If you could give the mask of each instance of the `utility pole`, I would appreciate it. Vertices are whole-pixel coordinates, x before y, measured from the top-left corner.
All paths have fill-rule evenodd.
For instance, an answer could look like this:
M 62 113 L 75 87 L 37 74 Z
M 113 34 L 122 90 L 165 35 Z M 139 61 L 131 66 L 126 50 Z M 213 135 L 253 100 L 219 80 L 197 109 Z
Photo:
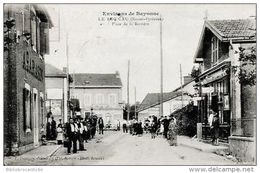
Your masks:
M 67 65 L 66 63 L 67 68 L 66 72 L 67 82 L 67 88 L 66 92 L 68 93 L 64 93 L 64 96 L 67 96 L 66 101 L 67 99 L 67 106 L 70 100 L 70 86 L 69 71 L 69 53 L 68 38 L 68 34 L 66 31 L 66 55 Z M 70 109 L 67 110 L 67 115 L 71 115 L 69 116 L 72 117 Z M 68 119 L 66 115 L 64 117 L 64 122 L 67 122 Z M 60 30 L 60 27 L 59 28 Z
M 160 94 L 160 116 L 163 116 L 163 57 L 162 42 L 162 18 L 160 15 L 160 20 L 161 18 L 160 23 L 160 63 L 161 69 L 160 67 L 161 73 L 161 79 Z
M 135 90 L 135 118 L 137 119 L 136 104 L 136 86 L 134 92 Z
M 182 81 L 182 68 L 180 63 L 180 77 L 181 91 L 181 96 L 182 106 L 183 108 L 183 87 L 182 84 L 183 86 Z
M 129 83 L 130 69 L 130 60 L 128 60 L 128 66 L 127 81 L 127 102 L 128 106 L 127 109 L 127 122 L 129 120 L 130 114 L 130 110 L 129 95 Z

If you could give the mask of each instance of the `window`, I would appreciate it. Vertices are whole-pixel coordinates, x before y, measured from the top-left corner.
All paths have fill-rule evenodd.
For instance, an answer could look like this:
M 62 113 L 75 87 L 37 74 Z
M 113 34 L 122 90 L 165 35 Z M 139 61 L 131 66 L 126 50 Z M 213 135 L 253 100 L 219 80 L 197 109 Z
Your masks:
M 30 86 L 27 84 L 26 84 L 24 89 L 23 90 L 23 109 L 24 125 L 24 130 L 32 129 L 31 128 L 31 116 L 32 118 L 31 113 L 31 95 Z
M 224 82 L 223 86 L 224 84 L 223 88 L 224 86 L 223 91 L 224 94 L 228 94 L 229 92 L 229 83 L 227 79 L 226 79 L 222 82 Z
M 96 94 L 96 104 L 103 104 L 104 102 L 104 98 L 102 94 L 98 94 L 97 96 Z
M 84 103 L 85 107 L 87 107 L 91 105 L 91 95 L 90 94 L 86 94 L 85 92 L 84 97 Z
M 110 94 L 109 97 L 109 104 L 114 106 L 115 104 L 116 106 L 116 95 L 114 94 Z
M 218 39 L 216 37 L 212 37 L 211 45 L 212 49 L 211 59 L 213 66 L 216 62 L 217 64 L 218 58 L 218 50 L 219 44 L 218 46 L 219 42 Z

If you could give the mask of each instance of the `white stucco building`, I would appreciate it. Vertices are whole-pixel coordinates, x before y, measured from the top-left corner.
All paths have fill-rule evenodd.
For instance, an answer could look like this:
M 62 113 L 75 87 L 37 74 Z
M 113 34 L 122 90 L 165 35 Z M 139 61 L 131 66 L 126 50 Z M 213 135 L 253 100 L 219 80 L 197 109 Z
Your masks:
M 122 83 L 118 72 L 112 74 L 105 74 L 77 73 L 73 74 L 73 82 L 70 86 L 70 90 L 71 98 L 79 99 L 79 101 L 81 112 L 81 116 L 84 118 L 90 115 L 91 111 L 91 108 L 93 108 L 93 113 L 99 117 L 103 117 L 105 124 L 110 123 L 114 124 L 117 120 L 122 121 L 123 119 L 123 111 L 121 103 L 122 103 Z

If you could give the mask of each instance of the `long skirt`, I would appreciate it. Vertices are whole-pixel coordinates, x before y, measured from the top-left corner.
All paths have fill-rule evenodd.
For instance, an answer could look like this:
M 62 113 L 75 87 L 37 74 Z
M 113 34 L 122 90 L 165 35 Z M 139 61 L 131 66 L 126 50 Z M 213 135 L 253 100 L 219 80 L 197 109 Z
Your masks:
M 173 131 L 170 130 L 168 134 L 168 139 L 170 146 L 177 146 L 177 133 Z

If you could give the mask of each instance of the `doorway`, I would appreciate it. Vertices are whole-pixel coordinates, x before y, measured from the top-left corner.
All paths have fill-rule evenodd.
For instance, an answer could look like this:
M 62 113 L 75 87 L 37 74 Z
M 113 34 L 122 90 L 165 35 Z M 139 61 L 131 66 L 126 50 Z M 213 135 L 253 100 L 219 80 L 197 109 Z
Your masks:
M 38 90 L 34 88 L 33 89 L 33 126 L 34 142 L 34 146 L 38 146 L 39 144 L 39 119 L 38 115 L 39 117 L 38 102 Z

